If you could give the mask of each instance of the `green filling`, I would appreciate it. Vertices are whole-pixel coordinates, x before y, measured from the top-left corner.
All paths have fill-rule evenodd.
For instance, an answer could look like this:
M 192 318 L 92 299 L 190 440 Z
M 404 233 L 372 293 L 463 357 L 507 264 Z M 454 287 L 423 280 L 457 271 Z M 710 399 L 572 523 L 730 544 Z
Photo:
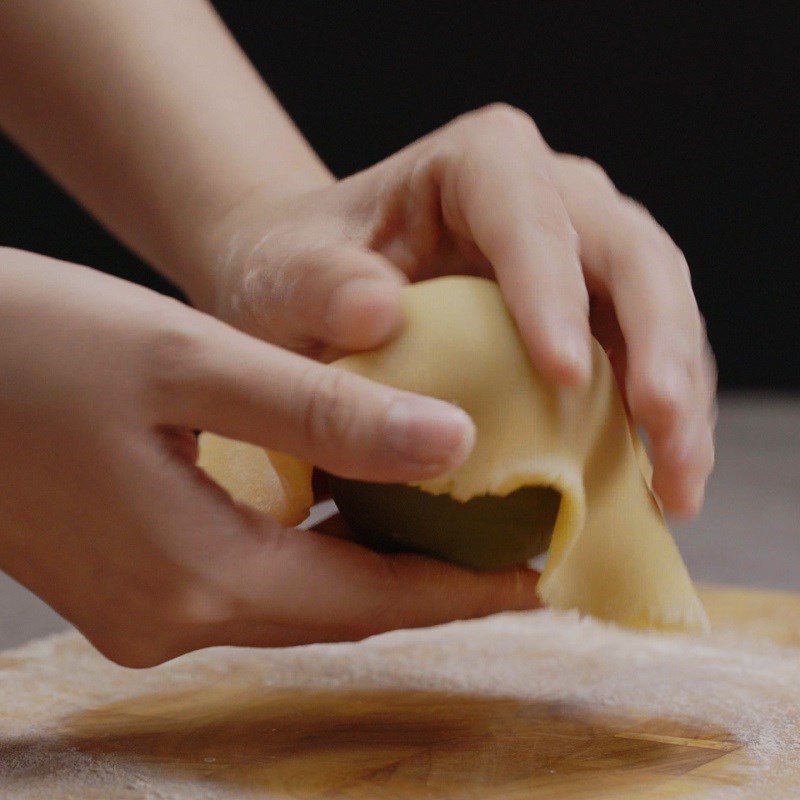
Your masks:
M 330 489 L 340 513 L 350 528 L 356 541 L 372 549 L 384 552 L 412 551 L 434 556 L 477 570 L 497 570 L 520 565 L 546 551 L 549 546 L 560 503 L 560 492 L 548 487 L 523 487 L 503 497 L 484 495 L 462 503 L 447 495 L 433 495 L 411 486 L 395 484 L 377 484 L 350 480 L 329 476 Z

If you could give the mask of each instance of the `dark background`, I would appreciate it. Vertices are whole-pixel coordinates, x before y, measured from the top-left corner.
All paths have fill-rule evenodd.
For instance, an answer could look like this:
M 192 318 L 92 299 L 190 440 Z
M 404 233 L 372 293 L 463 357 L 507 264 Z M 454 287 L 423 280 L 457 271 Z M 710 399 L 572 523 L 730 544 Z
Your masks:
M 315 147 L 337 174 L 346 174 L 370 164 L 458 114 L 494 100 L 505 100 L 530 112 L 554 148 L 588 155 L 603 164 L 621 189 L 644 202 L 684 250 L 692 267 L 696 290 L 719 362 L 723 387 L 800 388 L 798 301 L 800 190 L 798 102 L 800 5 L 765 3 L 734 4 L 526 2 L 472 6 L 462 3 L 302 3 L 218 0 L 217 8 Z M 0 139 L 0 170 L 4 190 L 0 199 L 0 242 L 87 264 L 161 288 L 167 285 L 114 243 L 6 142 Z

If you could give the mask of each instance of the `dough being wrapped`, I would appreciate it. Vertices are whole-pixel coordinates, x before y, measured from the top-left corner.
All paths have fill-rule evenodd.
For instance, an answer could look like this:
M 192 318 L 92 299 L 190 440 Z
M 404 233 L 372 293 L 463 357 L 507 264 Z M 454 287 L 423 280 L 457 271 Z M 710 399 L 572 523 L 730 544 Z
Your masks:
M 447 277 L 416 284 L 405 289 L 406 324 L 398 336 L 378 350 L 344 357 L 335 365 L 391 386 L 433 396 L 462 406 L 476 422 L 476 446 L 465 463 L 452 472 L 417 484 L 420 490 L 435 495 L 447 494 L 460 503 L 486 495 L 504 497 L 524 487 L 551 487 L 561 495 L 546 566 L 537 588 L 543 603 L 561 609 L 572 609 L 627 626 L 687 629 L 705 627 L 707 618 L 651 489 L 651 468 L 640 439 L 629 423 L 608 359 L 599 344 L 594 342 L 592 382 L 581 392 L 553 388 L 534 371 L 495 283 L 479 278 Z M 253 493 L 260 496 L 260 508 L 268 510 L 263 496 L 272 492 L 271 506 L 285 522 L 306 514 L 310 505 L 310 472 L 294 459 L 282 456 L 266 466 L 264 486 L 232 493 L 239 499 L 251 503 Z M 234 451 L 225 467 L 227 442 L 214 436 L 214 464 L 205 457 L 206 443 L 201 446 L 201 465 L 229 491 L 231 472 L 247 472 Z
M 313 503 L 312 480 L 312 466 L 286 454 L 264 450 L 258 446 L 225 438 L 208 432 L 200 434 L 198 465 L 236 500 L 274 518 L 282 524 L 288 526 L 297 525 L 306 518 Z

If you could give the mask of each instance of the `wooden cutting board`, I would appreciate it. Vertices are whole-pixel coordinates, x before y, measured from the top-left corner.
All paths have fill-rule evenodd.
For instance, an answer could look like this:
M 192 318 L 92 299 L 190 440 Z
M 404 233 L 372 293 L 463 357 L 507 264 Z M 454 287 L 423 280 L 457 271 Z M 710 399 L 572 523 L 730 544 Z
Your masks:
M 556 702 L 533 702 L 514 698 L 385 688 L 366 692 L 337 688 L 284 688 L 274 692 L 247 683 L 247 665 L 232 660 L 222 673 L 227 679 L 193 688 L 141 691 L 122 701 L 97 705 L 82 713 L 66 715 L 58 735 L 49 737 L 50 747 L 102 762 L 104 758 L 132 760 L 149 775 L 203 783 L 197 797 L 215 797 L 213 786 L 218 786 L 221 797 L 388 799 L 392 800 L 473 798 L 483 800 L 561 800 L 705 798 L 746 784 L 753 757 L 746 746 L 722 728 L 598 710 Z M 701 593 L 714 625 L 765 636 L 782 645 L 800 648 L 800 595 L 728 588 L 707 588 Z M 188 797 L 164 784 L 150 794 L 145 780 L 111 791 L 90 782 L 82 789 L 34 791 L 24 797 L 139 798 Z M 791 799 L 800 796 L 797 772 L 773 774 L 768 791 L 734 796 Z M 0 788 L 4 764 L 25 757 L 24 747 L 41 746 L 41 742 L 11 742 L 0 739 Z M 0 659 L 0 669 L 26 670 L 24 655 Z M 16 793 L 0 790 L 2 798 L 24 796 Z M 26 787 L 25 775 L 15 787 Z

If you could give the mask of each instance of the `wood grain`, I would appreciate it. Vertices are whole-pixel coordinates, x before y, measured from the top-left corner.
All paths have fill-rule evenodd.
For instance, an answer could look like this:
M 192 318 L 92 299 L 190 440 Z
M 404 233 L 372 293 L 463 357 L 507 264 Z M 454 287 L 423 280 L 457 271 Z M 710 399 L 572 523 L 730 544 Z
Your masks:
M 96 758 L 110 756 L 157 768 L 160 774 L 255 797 L 292 799 L 397 800 L 453 798 L 483 800 L 576 800 L 704 797 L 725 787 L 737 787 L 748 777 L 749 753 L 727 730 L 672 720 L 603 712 L 589 706 L 425 691 L 269 689 L 243 672 L 229 682 L 181 692 L 151 693 L 68 716 L 50 747 L 79 751 Z M 800 595 L 708 587 L 702 594 L 715 624 L 765 635 L 783 644 L 800 644 Z M 13 746 L 21 752 L 31 744 L 19 739 Z
M 258 685 L 250 691 L 231 690 L 138 698 L 71 719 L 69 745 L 94 753 L 119 754 L 168 765 L 168 769 L 249 789 L 262 789 L 268 797 L 307 798 L 411 798 L 620 797 L 643 786 L 658 787 L 677 777 L 692 778 L 694 771 L 741 747 L 725 731 L 694 728 L 659 719 L 646 720 L 595 712 L 592 708 L 420 692 L 332 692 L 282 691 L 267 693 Z M 705 786 L 711 778 L 700 774 L 687 785 Z
M 105 687 L 98 687 L 102 702 L 84 704 L 81 711 L 65 714 L 53 708 L 54 730 L 0 738 L 0 798 L 139 800 L 191 796 L 192 787 L 202 787 L 204 797 L 324 800 L 669 800 L 712 797 L 729 788 L 739 798 L 794 800 L 800 787 L 800 772 L 793 766 L 769 775 L 775 793 L 739 794 L 737 789 L 747 786 L 759 761 L 731 732 L 706 722 L 680 722 L 665 704 L 664 717 L 613 711 L 572 700 L 567 702 L 425 690 L 278 687 L 265 684 L 263 661 L 255 652 L 251 660 L 232 657 L 216 680 L 180 680 L 179 663 L 170 668 L 170 691 L 156 678 L 144 689 L 130 672 L 134 692 L 121 701 Z M 714 625 L 790 646 L 789 657 L 800 643 L 800 595 L 709 586 L 701 592 Z M 144 772 L 152 792 L 126 783 L 107 790 L 87 779 L 85 789 L 59 791 L 60 781 L 45 774 L 46 765 L 59 763 L 66 753 L 72 763 L 123 765 L 126 775 Z M 100 662 L 76 636 L 53 651 L 51 665 Z M 0 657 L 0 673 L 21 674 L 37 668 L 19 652 Z M 13 790 L 3 780 L 3 765 L 38 764 L 17 772 Z M 49 692 L 46 684 L 35 684 L 45 706 Z M 174 796 L 166 785 L 184 787 Z

